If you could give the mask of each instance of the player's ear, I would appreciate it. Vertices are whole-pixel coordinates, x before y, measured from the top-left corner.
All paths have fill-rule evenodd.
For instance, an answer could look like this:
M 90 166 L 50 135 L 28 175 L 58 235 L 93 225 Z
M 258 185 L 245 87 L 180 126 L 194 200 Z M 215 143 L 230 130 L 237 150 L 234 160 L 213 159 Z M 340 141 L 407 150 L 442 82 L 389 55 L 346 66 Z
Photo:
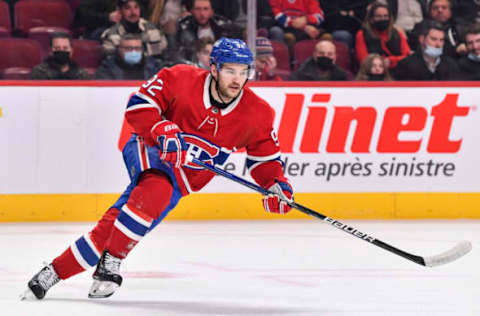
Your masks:
M 218 72 L 217 67 L 215 64 L 211 64 L 210 67 L 210 71 L 214 79 L 217 80 L 218 76 Z

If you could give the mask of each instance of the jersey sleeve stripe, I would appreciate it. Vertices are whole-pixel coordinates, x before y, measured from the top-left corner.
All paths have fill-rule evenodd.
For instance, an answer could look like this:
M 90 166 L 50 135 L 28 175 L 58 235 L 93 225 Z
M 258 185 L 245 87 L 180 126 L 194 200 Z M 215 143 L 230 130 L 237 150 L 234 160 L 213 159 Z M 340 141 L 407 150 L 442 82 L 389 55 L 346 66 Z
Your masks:
M 279 158 L 280 156 L 280 152 L 277 152 L 277 153 L 267 156 L 257 156 L 247 155 L 247 159 L 258 161 L 264 161 L 275 160 Z
M 127 109 L 126 110 L 127 112 L 140 109 L 153 108 L 157 109 L 160 115 L 161 115 L 162 112 L 160 107 L 152 99 L 145 95 L 137 92 L 136 94 L 131 97 L 127 105 Z
M 257 161 L 246 158 L 246 165 L 249 172 L 252 172 L 255 168 L 264 163 L 272 161 L 280 163 L 283 167 L 283 162 L 280 158 L 280 157 L 275 158 L 277 159 L 273 159 L 265 161 Z

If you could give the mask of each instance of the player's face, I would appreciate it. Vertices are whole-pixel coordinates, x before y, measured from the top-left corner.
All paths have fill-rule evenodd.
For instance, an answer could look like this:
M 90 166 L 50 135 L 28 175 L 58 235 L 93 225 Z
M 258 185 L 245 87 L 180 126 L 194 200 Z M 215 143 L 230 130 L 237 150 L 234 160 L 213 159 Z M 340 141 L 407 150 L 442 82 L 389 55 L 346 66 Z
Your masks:
M 224 101 L 227 102 L 238 96 L 245 83 L 248 78 L 248 74 L 249 70 L 247 65 L 225 63 L 222 67 L 217 73 L 218 89 L 221 96 Z

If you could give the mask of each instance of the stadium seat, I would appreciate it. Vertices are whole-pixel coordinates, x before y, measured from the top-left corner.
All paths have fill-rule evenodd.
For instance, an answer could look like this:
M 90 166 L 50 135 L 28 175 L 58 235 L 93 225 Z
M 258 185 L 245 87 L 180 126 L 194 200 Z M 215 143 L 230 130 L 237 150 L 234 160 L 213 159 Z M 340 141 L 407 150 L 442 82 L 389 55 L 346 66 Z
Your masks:
M 10 18 L 9 7 L 7 3 L 3 1 L 0 1 L 0 35 L 1 37 L 10 36 L 11 30 L 11 22 Z
M 294 47 L 294 69 L 296 70 L 307 58 L 311 57 L 315 46 L 318 41 L 314 40 L 303 40 L 296 43 Z M 347 45 L 344 43 L 335 41 L 336 51 L 336 64 L 345 70 L 351 72 L 352 70 L 350 56 Z
M 10 31 L 9 31 L 5 28 L 1 28 L 0 26 L 0 38 L 9 37 L 10 37 Z
M 62 27 L 46 26 L 38 26 L 40 27 L 35 27 L 31 28 L 28 32 L 28 38 L 30 38 L 38 41 L 40 44 L 42 48 L 43 53 L 45 56 L 48 52 L 50 48 L 50 39 L 53 33 L 62 32 L 71 35 L 71 31 L 68 29 Z
M 83 0 L 67 0 L 68 3 L 71 9 L 72 15 L 73 17 L 75 14 L 76 9 L 79 7 L 79 6 L 82 1 Z
M 37 65 L 41 62 L 41 49 L 40 44 L 36 41 L 31 39 L 15 38 L 0 38 L 0 72 L 7 68 L 14 67 L 20 67 L 31 68 Z
M 63 0 L 44 0 L 40 1 L 36 0 L 19 0 L 15 5 L 15 12 L 14 16 L 15 32 L 20 35 L 26 35 L 31 28 L 41 26 L 55 26 L 70 29 L 72 21 L 71 9 L 68 3 Z
M 273 53 L 277 61 L 277 69 L 290 71 L 291 67 L 290 66 L 290 58 L 289 51 L 287 45 L 281 42 L 273 40 L 271 40 L 272 45 L 273 49 Z
M 100 64 L 102 60 L 103 56 L 103 52 L 101 44 L 99 42 L 92 40 L 85 40 L 73 39 L 73 54 L 72 58 L 80 67 L 85 68 L 92 68 L 96 69 Z
M 30 79 L 31 68 L 23 67 L 11 67 L 3 70 L 2 75 L 1 73 L 1 78 L 5 80 L 26 80 Z
M 88 72 L 88 74 L 92 77 L 90 78 L 95 78 L 96 68 L 92 68 L 91 67 L 87 68 L 83 68 L 84 70 Z

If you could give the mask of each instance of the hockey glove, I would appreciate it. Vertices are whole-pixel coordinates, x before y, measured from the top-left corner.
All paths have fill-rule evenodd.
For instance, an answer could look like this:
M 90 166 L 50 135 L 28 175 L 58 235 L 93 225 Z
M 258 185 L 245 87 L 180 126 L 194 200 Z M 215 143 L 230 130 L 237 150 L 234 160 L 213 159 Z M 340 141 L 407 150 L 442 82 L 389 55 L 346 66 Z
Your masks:
M 186 163 L 187 151 L 187 145 L 182 136 L 180 128 L 174 123 L 167 120 L 163 120 L 156 124 L 152 129 L 151 133 L 153 138 L 159 146 L 159 151 L 160 159 L 167 162 L 171 163 L 175 168 L 179 168 Z
M 291 208 L 284 200 L 293 201 L 293 190 L 286 177 L 280 181 L 276 179 L 274 184 L 267 189 L 275 194 L 268 194 L 263 197 L 263 204 L 265 211 L 273 213 L 285 214 L 289 212 Z

